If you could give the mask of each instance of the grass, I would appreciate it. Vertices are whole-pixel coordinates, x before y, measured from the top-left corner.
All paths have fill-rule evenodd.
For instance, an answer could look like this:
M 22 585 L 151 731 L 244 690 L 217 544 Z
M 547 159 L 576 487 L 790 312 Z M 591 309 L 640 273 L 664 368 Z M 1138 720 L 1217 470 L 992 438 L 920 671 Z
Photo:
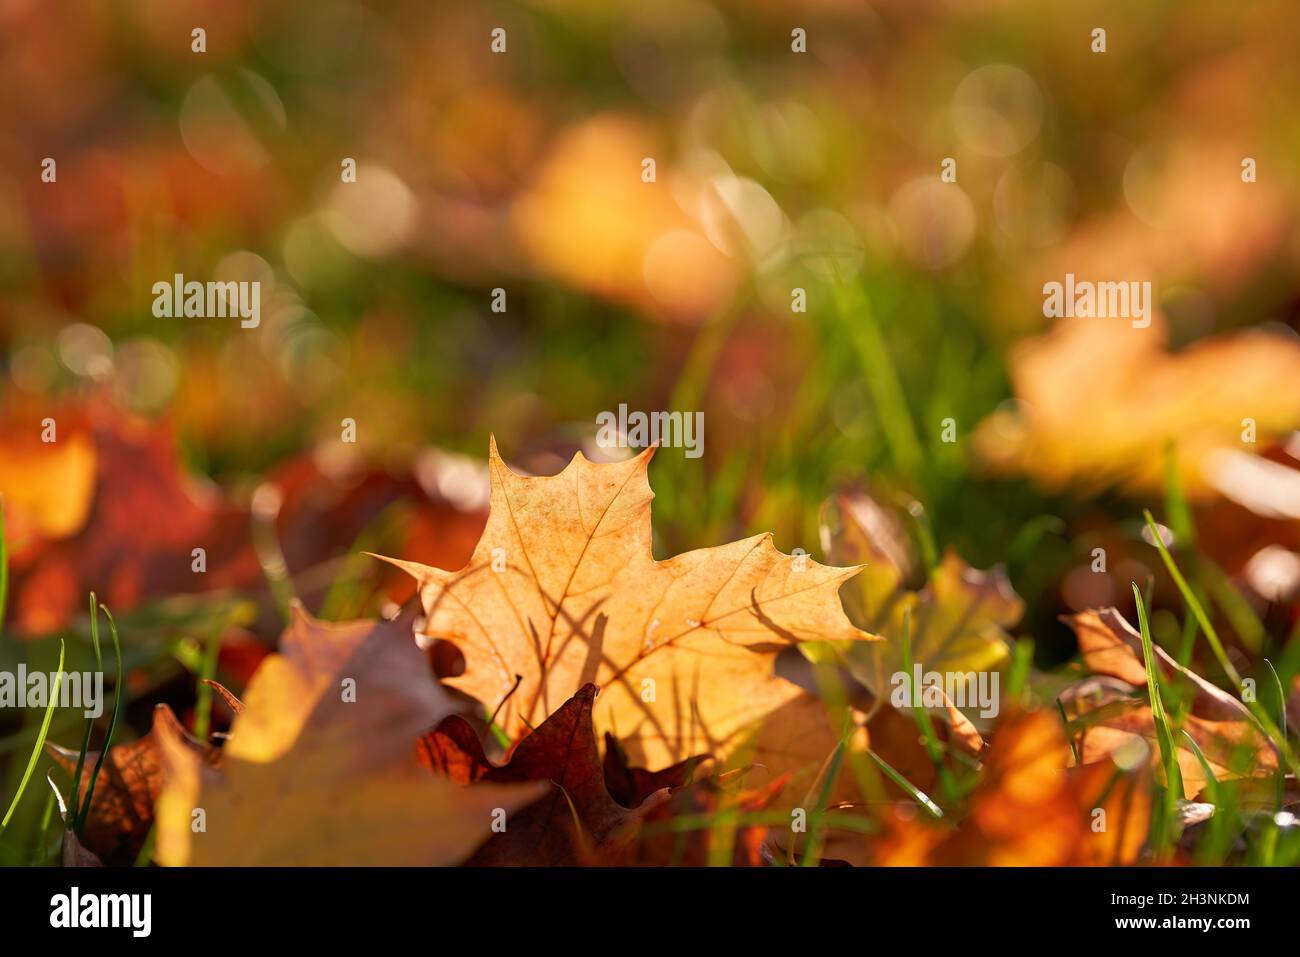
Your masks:
M 867 752 L 873 761 L 877 764 L 887 777 L 902 789 L 920 806 L 935 819 L 939 820 L 944 818 L 944 812 L 932 799 L 908 780 L 872 749 L 868 748 Z
M 1153 841 L 1158 858 L 1167 855 L 1176 834 L 1176 804 L 1185 797 L 1181 771 L 1169 719 L 1164 706 L 1144 599 L 1135 582 L 1132 588 L 1137 608 L 1149 702 L 1152 713 L 1164 776 L 1162 798 L 1152 824 Z
M 108 621 L 116 662 L 114 690 L 114 701 L 105 738 L 98 753 L 84 800 L 76 817 L 75 828 L 79 831 L 83 828 L 90 809 L 96 785 L 105 759 L 113 742 L 122 704 L 123 674 L 121 648 L 116 623 L 108 608 L 101 604 L 97 609 L 102 610 Z M 97 613 L 92 607 L 92 620 L 97 631 Z M 97 660 L 102 671 L 102 661 L 98 657 L 98 643 L 96 639 Z M 78 765 L 85 756 L 84 750 Z
M 804 322 L 812 352 L 808 368 L 765 427 L 743 436 L 744 453 L 705 456 L 706 467 L 688 467 L 677 450 L 664 450 L 654 460 L 656 552 L 660 556 L 772 529 L 785 552 L 798 545 L 816 554 L 819 503 L 844 484 L 866 480 L 883 495 L 912 498 L 925 506 L 909 513 L 921 564 L 930 568 L 950 546 L 977 568 L 1005 561 L 1013 586 L 1026 600 L 1027 612 L 1015 643 L 1004 695 L 1007 704 L 1052 706 L 1057 693 L 1040 689 L 1042 674 L 1060 665 L 1073 648 L 1056 619 L 1058 584 L 1079 559 L 1068 533 L 1082 513 L 1103 508 L 1120 520 L 1129 506 L 1110 497 L 1085 502 L 1036 490 L 1026 482 L 993 481 L 972 475 L 964 454 L 969 429 L 1009 394 L 999 344 L 985 326 L 961 320 L 984 305 L 938 283 L 867 268 L 858 277 L 827 284 L 820 292 L 825 307 L 791 321 Z M 557 417 L 588 420 L 593 396 L 642 395 L 648 405 L 680 410 L 710 408 L 712 384 L 753 303 L 753 290 L 744 289 L 732 304 L 695 332 L 691 343 L 666 383 L 640 361 L 647 341 L 588 301 L 555 291 L 555 319 L 543 331 L 566 348 L 550 350 L 524 330 L 521 352 L 538 355 L 532 367 L 496 366 L 480 391 L 487 396 L 572 373 L 573 390 L 553 397 Z M 1248 650 L 1269 647 L 1267 630 L 1219 568 L 1191 550 L 1198 540 L 1194 517 L 1181 487 L 1175 447 L 1166 453 L 1165 513 L 1178 541 L 1178 563 L 1155 531 L 1152 539 L 1187 606 L 1175 641 L 1156 628 L 1162 645 L 1188 663 L 1202 637 L 1229 681 L 1241 685 L 1214 624 L 1226 620 Z M 225 611 L 213 601 L 208 617 L 184 618 L 164 601 L 133 611 L 141 626 L 123 619 L 124 649 L 110 624 L 120 664 L 108 741 L 122 737 L 129 700 L 122 672 L 147 671 L 154 689 L 177 675 L 174 634 L 213 636 L 180 655 L 187 678 L 214 677 Z M 923 792 L 874 750 L 862 755 L 837 746 L 823 771 L 852 774 L 867 803 L 880 802 L 888 779 L 934 819 L 959 819 L 972 776 L 943 748 L 928 710 L 915 707 L 910 712 L 939 779 L 933 796 Z M 1150 699 L 1159 719 L 1158 744 L 1168 780 L 1178 773 L 1167 754 L 1185 748 L 1176 679 L 1166 689 L 1150 668 L 1154 645 L 1149 594 L 1136 591 Z M 343 560 L 321 610 L 329 616 L 373 611 L 365 563 Z M 809 791 L 810 829 L 801 865 L 817 861 L 826 828 L 857 827 L 852 816 L 828 808 L 824 773 Z M 270 521 L 256 527 L 259 558 L 277 606 L 285 607 L 293 589 Z M 524 446 L 527 430 L 486 420 L 428 433 L 427 437 L 481 455 L 478 428 L 495 427 L 504 448 Z M 1225 811 L 1203 843 L 1206 863 L 1226 860 L 1234 815 Z M 1260 722 L 1294 771 L 1284 718 L 1271 701 Z M 1300 667 L 1299 632 L 1269 674 L 1274 688 Z M 200 734 L 211 730 L 212 692 L 199 680 L 193 729 Z M 5 620 L 8 563 L 0 511 L 0 630 Z M 448 393 L 425 391 L 428 407 L 464 388 L 463 372 L 447 370 Z M 614 359 L 604 365 L 573 363 L 592 340 Z M 938 420 L 950 414 L 959 424 L 957 444 L 940 441 Z M 259 466 L 293 446 L 248 450 Z M 248 465 L 228 449 L 211 463 L 217 469 Z M 90 640 L 79 648 L 99 656 L 97 614 L 92 614 Z M 848 709 L 845 704 L 818 681 L 827 706 Z M 416 351 L 412 362 L 419 367 L 446 360 Z M 24 747 L 31 730 L 0 743 L 0 747 Z M 47 713 L 40 740 L 60 725 Z M 1217 800 L 1231 801 L 1232 788 L 1220 788 Z M 722 822 L 733 831 L 747 817 Z M 82 820 L 91 793 L 79 798 Z M 1285 860 L 1281 842 L 1270 859 Z
M 944 759 L 944 750 L 939 741 L 928 709 L 922 703 L 922 692 L 916 680 L 911 644 L 911 619 L 910 608 L 904 611 L 900 640 L 902 663 L 910 688 L 911 713 L 921 732 L 927 753 L 936 770 L 945 801 L 952 802 L 956 800 L 958 791 L 950 769 Z
M 80 815 L 79 810 L 81 805 L 80 792 L 84 763 L 88 754 L 95 722 L 93 718 L 86 718 L 83 739 L 72 778 L 73 788 L 71 806 L 71 821 L 74 825 L 79 821 Z M 96 669 L 102 673 L 102 656 L 100 646 L 98 628 L 98 609 L 96 595 L 92 592 L 89 597 L 89 615 L 92 645 L 95 657 Z
M 210 729 L 214 692 L 210 682 L 216 679 L 217 668 L 223 636 L 232 620 L 226 619 L 210 632 L 204 645 L 203 656 L 197 676 L 195 714 L 193 728 L 194 735 L 201 740 L 207 740 Z
M 36 741 L 16 792 L 4 817 L 0 821 L 0 836 L 5 832 L 25 792 L 44 748 L 53 715 L 58 699 L 58 693 L 61 683 L 65 649 L 62 640 L 60 646 L 59 662 L 55 679 Z
M 1144 515 L 1153 542 L 1191 613 L 1195 617 L 1221 668 L 1240 696 L 1243 685 L 1241 676 L 1228 658 L 1223 645 L 1213 624 L 1164 543 L 1150 511 L 1145 511 Z M 1244 700 L 1243 703 L 1258 723 L 1261 731 L 1272 741 L 1291 773 L 1300 777 L 1300 766 L 1285 736 L 1264 709 L 1255 700 Z
M 804 801 L 805 805 L 812 804 L 812 812 L 808 817 L 808 826 L 805 852 L 801 861 L 801 866 L 816 866 L 820 861 L 825 842 L 823 820 L 850 740 L 855 730 L 853 723 L 846 717 L 845 728 L 832 753 L 828 758 Z M 790 842 L 790 854 L 794 855 L 794 841 Z

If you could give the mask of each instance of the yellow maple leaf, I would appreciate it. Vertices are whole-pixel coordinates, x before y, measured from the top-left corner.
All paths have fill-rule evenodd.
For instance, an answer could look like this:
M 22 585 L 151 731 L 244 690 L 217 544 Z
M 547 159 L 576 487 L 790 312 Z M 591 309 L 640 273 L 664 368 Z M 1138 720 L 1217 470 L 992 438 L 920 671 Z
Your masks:
M 292 621 L 281 640 L 281 652 L 268 657 L 253 677 L 217 768 L 206 764 L 169 726 L 157 726 L 166 782 L 157 806 L 157 860 L 166 865 L 454 865 L 490 835 L 494 820 L 540 796 L 545 786 L 459 786 L 428 774 L 416 761 L 416 738 L 452 710 L 450 701 L 432 678 L 410 630 L 410 620 L 333 624 L 317 621 L 296 605 Z
M 1206 499 L 1222 493 L 1234 497 L 1243 472 L 1250 477 L 1254 451 L 1300 427 L 1300 343 L 1293 338 L 1259 332 L 1220 335 L 1199 342 L 1176 354 L 1166 351 L 1163 320 L 1139 330 L 1112 320 L 1078 319 L 1060 321 L 1051 331 L 1019 345 L 1011 355 L 1010 370 L 1018 407 L 996 411 L 981 423 L 972 437 L 978 457 L 998 474 L 1026 474 L 1051 491 L 1074 485 L 1097 488 L 1118 485 L 1135 492 L 1154 492 L 1164 488 L 1166 464 L 1162 452 L 1167 442 L 1176 442 L 1178 473 L 1188 497 Z M 1286 483 L 1294 496 L 1295 478 Z
M 424 634 L 454 643 L 465 657 L 464 673 L 446 682 L 481 701 L 511 738 L 538 724 L 589 681 L 602 687 L 593 712 L 597 733 L 614 732 L 633 760 L 655 768 L 707 751 L 722 759 L 740 754 L 776 773 L 822 761 L 838 741 L 823 705 L 796 685 L 773 674 L 777 653 L 803 640 L 868 640 L 844 615 L 837 589 L 859 569 L 831 567 L 776 551 L 768 534 L 686 553 L 661 562 L 653 559 L 648 468 L 653 448 L 624 462 L 596 465 L 579 454 L 555 477 L 521 477 L 506 468 L 493 440 L 490 453 L 491 496 L 489 521 L 468 565 L 454 572 L 388 558 L 418 579 L 426 617 Z

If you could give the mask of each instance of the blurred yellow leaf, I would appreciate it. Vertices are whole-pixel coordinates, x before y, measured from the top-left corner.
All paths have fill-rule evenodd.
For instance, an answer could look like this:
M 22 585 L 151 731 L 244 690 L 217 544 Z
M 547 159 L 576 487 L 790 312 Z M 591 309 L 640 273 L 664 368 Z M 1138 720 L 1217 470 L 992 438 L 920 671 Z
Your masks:
M 737 277 L 734 264 L 707 240 L 695 222 L 680 207 L 674 191 L 673 172 L 645 128 L 631 119 L 611 115 L 594 117 L 558 135 L 529 188 L 517 201 L 511 218 L 522 245 L 540 269 L 588 291 L 645 307 L 651 314 L 699 322 L 729 300 Z M 688 195 L 700 194 L 701 184 L 683 178 L 676 185 Z M 643 181 L 643 162 L 655 161 L 654 182 Z
M 1160 491 L 1165 483 L 1165 444 L 1175 441 L 1181 482 L 1189 497 L 1205 499 L 1230 481 L 1234 458 L 1255 451 L 1300 425 L 1300 339 L 1259 332 L 1223 335 L 1204 340 L 1177 354 L 1166 351 L 1163 323 L 1154 320 L 1147 329 L 1134 328 L 1124 319 L 1079 319 L 1059 322 L 1050 332 L 1021 344 L 1009 359 L 1017 407 L 995 412 L 979 425 L 973 439 L 978 456 L 996 473 L 1029 475 L 1051 491 L 1076 484 L 1096 488 L 1118 485 L 1135 492 Z

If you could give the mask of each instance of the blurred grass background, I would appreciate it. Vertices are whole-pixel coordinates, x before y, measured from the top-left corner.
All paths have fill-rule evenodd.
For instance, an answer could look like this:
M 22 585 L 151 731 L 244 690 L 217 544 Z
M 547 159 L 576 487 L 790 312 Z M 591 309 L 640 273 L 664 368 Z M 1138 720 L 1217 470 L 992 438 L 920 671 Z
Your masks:
M 1296 200 L 1300 192 L 1300 69 L 1293 51 L 1300 12 L 1290 0 L 1121 3 L 777 2 L 267 2 L 5 0 L 0 7 L 0 334 L 4 402 L 108 401 L 175 426 L 189 467 L 229 490 L 246 490 L 274 465 L 338 436 L 341 419 L 356 419 L 360 450 L 377 463 L 427 445 L 482 458 L 491 431 L 510 462 L 551 472 L 579 447 L 594 451 L 595 414 L 608 409 L 705 411 L 704 459 L 662 449 L 652 472 L 658 555 L 772 529 L 781 548 L 819 553 L 819 504 L 836 488 L 866 483 L 884 500 L 913 503 L 918 532 L 982 568 L 1002 561 L 1029 608 L 1023 624 L 1043 668 L 1071 657 L 1074 641 L 1056 616 L 1082 603 L 1064 584 L 1099 541 L 1140 542 L 1141 506 L 1163 507 L 1161 491 L 1058 487 L 982 469 L 967 440 L 980 421 L 1013 400 L 1011 357 L 1017 341 L 1043 333 L 1041 283 L 1063 275 L 1154 280 L 1161 326 L 1175 349 L 1246 327 L 1293 337 L 1300 321 Z M 154 318 L 151 286 L 180 272 L 189 280 L 262 280 L 262 326 L 243 331 L 236 320 Z M 1295 604 L 1250 596 L 1278 644 L 1291 633 Z M 1155 610 L 1156 639 L 1176 640 L 1181 622 Z M 1260 181 L 1245 188 L 1238 164 L 1255 157 Z M 343 158 L 357 160 L 357 183 L 339 181 Z M 40 181 L 43 158 L 57 160 L 57 184 Z M 807 290 L 807 313 L 790 312 L 793 288 Z M 940 182 L 943 158 L 957 159 L 957 182 Z M 206 29 L 206 53 L 191 52 L 193 28 Z M 807 53 L 791 52 L 793 29 L 806 30 Z M 1095 27 L 1107 30 L 1107 52 L 1091 51 Z M 643 158 L 656 159 L 656 182 L 641 181 Z M 506 29 L 506 53 L 489 49 L 496 27 Z M 1124 607 L 1128 581 L 1118 580 L 1109 597 Z M 1143 553 L 1137 567 L 1159 576 L 1155 555 Z M 506 290 L 506 312 L 490 309 L 495 288 Z

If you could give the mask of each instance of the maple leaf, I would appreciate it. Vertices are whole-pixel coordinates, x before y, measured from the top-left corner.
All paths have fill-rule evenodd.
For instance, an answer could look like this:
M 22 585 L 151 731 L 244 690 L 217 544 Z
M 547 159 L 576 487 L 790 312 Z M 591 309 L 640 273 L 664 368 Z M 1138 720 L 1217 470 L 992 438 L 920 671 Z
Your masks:
M 642 818 L 637 838 L 592 863 L 608 866 L 706 866 L 717 863 L 745 867 L 767 866 L 774 856 L 769 844 L 770 830 L 766 825 L 747 822 L 746 818 L 771 809 L 790 779 L 789 773 L 754 788 L 741 787 L 737 782 L 745 771 L 739 769 L 722 775 L 705 774 L 692 782 L 671 790 L 666 799 L 654 805 Z
M 612 797 L 625 807 L 636 807 L 652 794 L 663 789 L 680 789 L 694 778 L 695 772 L 706 762 L 712 760 L 710 755 L 697 755 L 661 770 L 652 772 L 644 768 L 631 766 L 626 752 L 612 734 L 606 732 L 603 766 L 605 784 Z
M 1078 682 L 1062 691 L 1061 702 L 1073 724 L 1079 725 L 1078 747 L 1081 763 L 1089 764 L 1144 740 L 1153 766 L 1161 772 L 1155 725 L 1149 702 L 1140 635 L 1115 608 L 1088 610 L 1065 619 L 1077 635 L 1084 662 L 1097 677 Z M 1176 661 L 1157 645 L 1153 645 L 1157 668 L 1166 680 L 1181 679 L 1192 691 L 1186 714 L 1181 715 L 1181 728 L 1196 742 L 1217 780 L 1276 774 L 1279 754 L 1243 703 Z M 1187 798 L 1195 798 L 1209 781 L 1200 760 L 1182 735 L 1175 734 L 1174 741 Z
M 261 575 L 249 540 L 247 514 L 221 497 L 212 486 L 192 479 L 181 468 L 174 435 L 169 427 L 147 423 L 109 405 L 87 411 L 75 431 L 69 430 L 69 442 L 88 442 L 88 453 L 48 452 L 93 470 L 93 488 L 88 512 L 70 535 L 36 545 L 14 565 L 14 629 L 21 634 L 43 634 L 66 626 L 84 606 L 85 596 L 92 589 L 114 609 L 128 610 L 150 596 L 256 583 Z M 192 548 L 204 547 L 208 572 L 201 575 L 192 572 Z M 78 472 L 68 483 L 69 502 L 76 499 L 83 479 Z M 45 448 L 63 448 L 62 438 Z M 67 463 L 59 469 L 73 471 Z
M 873 863 L 884 865 L 1001 866 L 1059 866 L 1077 864 L 1131 864 L 1136 860 L 1149 830 L 1151 803 L 1150 775 L 1144 768 L 1128 772 L 1108 762 L 1087 768 L 1069 768 L 1070 750 L 1059 721 L 1047 711 L 1013 712 L 1002 719 L 989 749 L 980 782 L 971 795 L 967 815 L 958 826 L 938 826 L 909 818 L 895 818 L 885 836 L 873 840 Z M 1105 811 L 1104 828 L 1093 828 L 1097 808 Z
M 924 672 L 961 674 L 1004 671 L 1010 660 L 1010 642 L 1006 630 L 1020 621 L 1024 606 L 999 567 L 987 572 L 973 569 L 950 549 L 921 583 L 906 535 L 894 515 L 866 494 L 844 492 L 831 500 L 823 511 L 822 531 L 828 553 L 836 560 L 864 563 L 866 567 L 846 592 L 846 603 L 858 621 L 885 640 L 839 647 L 852 674 L 879 699 L 889 700 L 895 675 L 907 675 L 903 653 L 905 620 L 912 662 Z M 978 736 L 970 719 L 945 700 L 941 709 L 969 749 Z M 827 649 L 811 646 L 807 653 L 816 660 L 827 660 Z M 972 714 L 973 702 L 962 702 Z
M 599 757 L 591 714 L 599 689 L 589 683 L 544 722 L 514 745 L 504 766 L 494 765 L 486 756 L 474 728 L 460 716 L 451 716 L 421 739 L 418 753 L 424 765 L 458 783 L 548 781 L 552 786 L 551 794 L 513 816 L 506 832 L 496 834 L 467 861 L 467 865 L 703 865 L 709 862 L 713 840 L 730 841 L 732 863 L 751 866 L 764 863 L 761 851 L 767 828 L 748 824 L 720 829 L 717 837 L 709 827 L 675 828 L 676 820 L 689 815 L 693 822 L 762 810 L 777 796 L 789 776 L 783 776 L 761 788 L 746 790 L 733 785 L 743 770 L 715 776 L 713 761 L 703 755 L 655 772 L 630 766 L 620 745 L 607 733 L 605 761 Z
M 829 567 L 775 550 L 770 534 L 689 552 L 659 563 L 652 557 L 648 465 L 654 449 L 619 463 L 596 465 L 578 454 L 560 474 L 547 477 L 518 477 L 505 466 L 492 440 L 489 465 L 491 488 L 488 523 L 468 565 L 456 572 L 389 558 L 417 578 L 425 612 L 424 635 L 453 643 L 465 659 L 464 673 L 445 682 L 481 701 L 511 739 L 535 726 L 590 681 L 603 689 L 592 710 L 597 731 L 615 733 L 632 758 L 647 766 L 664 766 L 707 751 L 725 761 L 740 752 L 775 772 L 821 762 L 837 742 L 820 701 L 772 672 L 778 652 L 801 641 L 870 639 L 847 620 L 836 592 L 858 570 Z
M 253 677 L 223 749 L 221 768 L 207 767 L 165 724 L 159 727 L 166 786 L 157 804 L 157 859 L 165 865 L 436 865 L 457 863 L 488 835 L 496 810 L 509 812 L 530 802 L 540 792 L 534 787 L 458 786 L 426 774 L 415 760 L 411 745 L 423 731 L 451 710 L 451 703 L 433 680 L 410 631 L 410 620 L 332 624 L 314 620 L 296 603 L 292 621 L 281 640 L 281 651 L 268 657 Z M 201 817 L 204 829 L 191 829 Z
M 474 730 L 462 717 L 452 715 L 420 740 L 420 755 L 426 765 L 462 785 L 482 781 L 500 784 L 542 781 L 551 783 L 550 794 L 513 815 L 505 832 L 496 833 L 465 862 L 469 865 L 573 865 L 612 853 L 635 838 L 639 822 L 667 792 L 647 796 L 634 808 L 623 807 L 609 794 L 592 725 L 592 708 L 597 696 L 597 686 L 590 683 L 515 745 L 506 764 L 498 767 L 488 760 Z
M 1165 461 L 1158 452 L 1171 440 L 1177 443 L 1177 464 L 1182 488 L 1191 499 L 1204 500 L 1242 485 L 1240 475 L 1254 477 L 1244 485 L 1259 485 L 1266 465 L 1247 453 L 1256 446 L 1243 444 L 1244 419 L 1253 423 L 1257 434 L 1249 440 L 1262 446 L 1300 426 L 1300 344 L 1291 338 L 1257 332 L 1217 336 L 1197 343 L 1175 354 L 1166 351 L 1163 320 L 1145 329 L 1132 329 L 1124 322 L 1085 320 L 1061 321 L 1048 333 L 1021 344 L 1010 357 L 1011 378 L 1019 406 L 995 412 L 978 426 L 973 439 L 978 456 L 999 474 L 1027 474 L 1052 491 L 1071 485 L 1096 488 L 1117 485 L 1136 492 L 1159 492 L 1165 487 Z
M 220 759 L 220 750 L 189 736 L 166 704 L 157 704 L 153 713 L 153 726 L 149 733 L 132 742 L 114 745 L 109 748 L 99 774 L 81 836 L 81 844 L 108 864 L 130 864 L 135 861 L 154 822 L 154 806 L 163 789 L 163 770 L 158 738 L 165 733 L 204 764 L 215 765 Z M 78 753 L 47 742 L 47 752 L 70 776 L 76 773 Z M 69 789 L 84 801 L 99 753 L 91 750 L 83 763 L 79 788 Z

